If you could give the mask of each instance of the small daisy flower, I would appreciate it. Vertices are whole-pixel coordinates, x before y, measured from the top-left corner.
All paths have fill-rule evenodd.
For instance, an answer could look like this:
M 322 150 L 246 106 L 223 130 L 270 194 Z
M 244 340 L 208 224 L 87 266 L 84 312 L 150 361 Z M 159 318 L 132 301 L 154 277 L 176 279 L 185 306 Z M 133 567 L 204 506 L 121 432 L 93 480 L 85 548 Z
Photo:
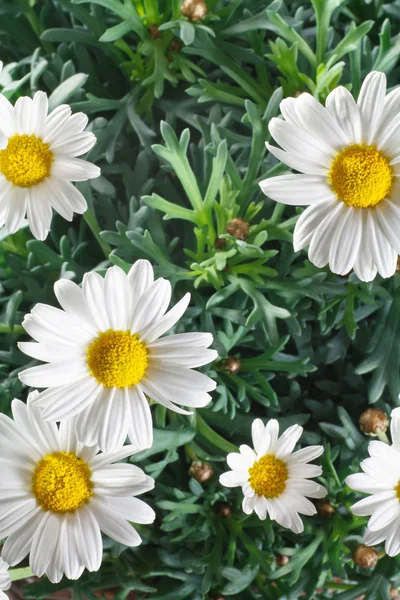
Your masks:
M 357 103 L 347 89 L 340 86 L 328 95 L 325 108 L 309 94 L 303 93 L 297 98 L 284 99 L 280 106 L 284 119 L 273 118 L 269 126 L 270 132 L 282 149 L 267 144 L 268 150 L 281 161 L 299 173 L 268 178 L 259 184 L 267 196 L 278 202 L 290 205 L 309 206 L 298 219 L 294 233 L 294 248 L 296 252 L 309 245 L 308 254 L 311 262 L 321 268 L 328 264 L 332 272 L 343 275 L 353 269 L 361 281 L 372 281 L 378 272 L 383 277 L 394 275 L 400 243 L 400 86 L 386 96 L 386 78 L 383 73 L 372 72 L 366 78 L 362 86 Z
M 48 98 L 44 92 L 37 91 L 33 99 L 26 97 L 20 97 L 14 106 L 0 93 L 0 125 L 2 132 L 0 139 L 0 225 L 5 225 L 9 233 L 17 232 L 26 214 L 32 234 L 39 240 L 45 239 L 50 228 L 53 207 L 65 220 L 71 221 L 74 213 L 82 214 L 87 208 L 86 200 L 71 182 L 85 181 L 100 176 L 100 169 L 93 164 L 78 158 L 92 148 L 96 141 L 93 133 L 84 131 L 88 121 L 87 115 L 81 113 L 71 114 L 71 108 L 67 105 L 60 105 L 48 115 Z
M 187 294 L 167 313 L 171 297 L 171 284 L 163 278 L 154 281 L 153 269 L 147 260 L 138 260 L 127 275 L 117 265 L 108 269 L 105 278 L 94 272 L 85 274 L 81 288 L 69 280 L 62 279 L 55 283 L 55 293 L 64 311 L 38 303 L 22 323 L 28 333 L 40 343 L 22 342 L 18 347 L 28 355 L 49 363 L 27 369 L 20 374 L 20 380 L 28 386 L 49 388 L 39 395 L 37 401 L 43 410 L 43 417 L 51 422 L 69 419 L 78 414 L 77 431 L 79 439 L 87 445 L 99 443 L 101 450 L 108 451 L 122 445 L 128 435 L 132 443 L 143 449 L 152 446 L 152 419 L 147 396 L 174 411 L 189 414 L 174 403 L 190 407 L 203 407 L 212 399 L 208 392 L 215 389 L 216 383 L 205 375 L 192 369 L 214 361 L 218 353 L 207 348 L 213 341 L 212 335 L 207 333 L 185 333 L 159 338 L 179 320 L 188 306 L 191 294 Z
M 363 493 L 370 494 L 370 496 L 359 501 L 351 507 L 351 511 L 358 516 L 370 516 L 364 540 L 365 544 L 370 546 L 384 542 L 386 553 L 390 556 L 395 556 L 400 553 L 400 418 L 393 418 L 391 422 L 391 429 L 392 445 L 379 441 L 370 441 L 368 448 L 370 457 L 362 461 L 360 465 L 363 473 L 354 474 L 347 477 L 345 481 L 350 488 Z
M 0 558 L 0 600 L 8 600 L 8 596 L 3 592 L 11 587 L 11 582 L 8 570 L 8 565 L 4 560 Z M 0 63 L 0 72 L 2 65 Z
M 155 513 L 147 504 L 135 496 L 153 489 L 155 481 L 133 464 L 115 462 L 132 454 L 136 450 L 130 445 L 112 453 L 98 454 L 98 446 L 87 447 L 77 440 L 72 420 L 63 422 L 60 426 L 43 420 L 40 409 L 33 402 L 36 392 L 29 394 L 27 405 L 17 399 L 11 404 L 14 420 L 0 413 L 0 471 L 3 479 L 0 488 L 0 539 L 7 538 L 1 556 L 11 565 L 17 565 L 29 552 L 31 572 L 40 577 L 44 574 L 54 583 L 58 583 L 64 574 L 70 579 L 78 579 L 86 567 L 90 571 L 99 570 L 102 558 L 102 544 L 101 531 L 113 539 L 127 546 L 138 546 L 142 539 L 130 523 L 148 524 L 154 521 Z
M 327 493 L 326 488 L 308 479 L 322 475 L 322 467 L 307 463 L 323 454 L 323 446 L 311 446 L 292 452 L 304 429 L 298 425 L 291 426 L 278 439 L 279 425 L 277 420 L 272 419 L 265 426 L 259 418 L 252 423 L 252 437 L 254 450 L 246 445 L 240 446 L 240 453 L 232 453 L 227 456 L 227 462 L 232 470 L 222 474 L 219 482 L 226 487 L 242 487 L 244 497 L 242 507 L 245 514 L 251 514 L 254 510 L 262 521 L 268 516 L 284 527 L 290 529 L 295 533 L 302 533 L 304 526 L 299 514 L 311 516 L 316 513 L 316 507 L 306 498 L 323 498 Z

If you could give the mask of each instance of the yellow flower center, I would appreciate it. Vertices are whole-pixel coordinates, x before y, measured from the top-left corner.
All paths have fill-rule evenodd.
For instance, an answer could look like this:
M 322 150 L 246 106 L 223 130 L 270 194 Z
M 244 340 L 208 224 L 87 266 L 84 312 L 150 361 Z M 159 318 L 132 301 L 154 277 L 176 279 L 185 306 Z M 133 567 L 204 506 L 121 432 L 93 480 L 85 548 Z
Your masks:
M 17 134 L 9 138 L 7 149 L 0 151 L 0 171 L 6 179 L 16 186 L 24 188 L 34 186 L 42 182 L 50 174 L 51 164 L 53 161 L 53 154 L 49 148 L 49 144 L 44 143 L 41 138 L 31 135 L 24 134 L 22 135 Z
M 97 338 L 89 345 L 86 356 L 89 369 L 92 376 L 105 387 L 109 388 L 113 387 L 122 388 L 128 387 L 139 383 L 145 373 L 148 363 L 148 352 L 145 345 L 139 341 L 138 335 L 132 335 L 128 329 L 126 331 L 110 329 L 99 334 Z
M 55 452 L 47 455 L 38 462 L 32 478 L 32 490 L 40 506 L 49 511 L 60 513 L 73 512 L 87 502 L 93 494 L 91 478 L 91 472 L 88 465 L 73 453 L 61 452 Z
M 285 489 L 288 476 L 286 464 L 271 454 L 267 454 L 259 459 L 249 470 L 249 481 L 250 485 L 257 495 L 269 498 L 274 498 L 280 496 Z
M 359 208 L 369 208 L 375 206 L 390 195 L 393 182 L 393 172 L 388 160 L 382 152 L 378 151 L 374 145 L 368 146 L 364 144 L 354 144 L 349 146 L 335 156 L 328 175 L 329 182 L 338 199 L 351 206 Z

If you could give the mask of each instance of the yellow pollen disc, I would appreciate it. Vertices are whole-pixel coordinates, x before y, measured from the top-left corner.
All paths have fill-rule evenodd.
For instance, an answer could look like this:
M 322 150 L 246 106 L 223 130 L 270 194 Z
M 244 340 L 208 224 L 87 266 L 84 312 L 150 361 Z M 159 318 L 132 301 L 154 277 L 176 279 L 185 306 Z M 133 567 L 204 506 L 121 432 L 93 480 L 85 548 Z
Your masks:
M 339 199 L 348 205 L 360 208 L 369 208 L 375 206 L 390 195 L 393 182 L 393 172 L 388 160 L 382 152 L 378 151 L 374 145 L 368 146 L 364 144 L 354 144 L 349 146 L 335 156 L 328 175 L 329 183 Z
M 249 481 L 250 485 L 257 495 L 269 498 L 274 498 L 280 496 L 285 489 L 288 476 L 286 464 L 271 454 L 267 454 L 259 459 L 249 470 Z
M 128 387 L 139 383 L 145 373 L 148 363 L 148 352 L 145 345 L 139 341 L 138 335 L 132 335 L 128 329 L 126 331 L 110 329 L 99 334 L 97 338 L 89 345 L 86 356 L 90 374 L 100 383 L 105 387 L 109 388 L 113 387 L 122 388 Z
M 42 139 L 32 135 L 23 134 L 22 135 L 17 134 L 9 138 L 7 149 L 0 151 L 0 171 L 6 179 L 16 186 L 24 188 L 34 186 L 42 182 L 50 174 L 51 164 L 53 161 L 53 154 L 49 148 L 49 145 L 43 142 Z
M 93 494 L 92 489 L 93 485 L 90 478 L 91 472 L 88 465 L 73 453 L 61 452 L 55 452 L 51 454 L 48 454 L 38 462 L 33 475 L 32 482 L 32 490 L 40 506 L 49 511 L 60 513 L 73 512 L 87 502 Z

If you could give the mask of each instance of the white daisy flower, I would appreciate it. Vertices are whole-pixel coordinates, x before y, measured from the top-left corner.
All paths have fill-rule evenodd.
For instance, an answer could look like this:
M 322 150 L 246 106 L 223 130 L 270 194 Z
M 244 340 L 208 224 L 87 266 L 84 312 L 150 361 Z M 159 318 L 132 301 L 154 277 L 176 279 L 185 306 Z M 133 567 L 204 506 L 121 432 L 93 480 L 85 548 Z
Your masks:
M 362 461 L 360 465 L 363 473 L 354 474 L 347 477 L 345 481 L 350 488 L 371 495 L 351 506 L 351 511 L 358 516 L 370 516 L 364 540 L 366 545 L 371 546 L 385 541 L 385 551 L 390 556 L 395 556 L 400 553 L 400 418 L 394 418 L 391 422 L 392 445 L 379 441 L 370 441 L 368 448 L 370 457 Z
M 74 213 L 82 214 L 88 207 L 83 195 L 69 182 L 85 181 L 100 176 L 100 169 L 93 164 L 75 157 L 85 154 L 97 142 L 93 133 L 84 131 L 88 121 L 87 115 L 81 113 L 71 114 L 71 108 L 67 105 L 60 105 L 48 115 L 48 98 L 44 92 L 37 91 L 33 99 L 26 97 L 19 97 L 14 106 L 0 93 L 0 126 L 2 133 L 0 140 L 0 225 L 5 225 L 9 233 L 17 232 L 26 214 L 33 235 L 40 240 L 45 239 L 50 228 L 53 207 L 63 218 L 71 221 Z
M 184 414 L 191 414 L 177 407 L 175 403 L 194 408 L 205 406 L 211 398 L 208 392 L 216 388 L 215 382 L 207 376 L 191 369 L 207 364 L 216 358 L 217 352 L 207 349 L 214 339 L 210 333 L 183 333 L 158 339 L 178 321 L 188 306 L 191 294 L 187 294 L 167 313 L 171 297 L 171 284 L 162 277 L 154 281 L 153 269 L 147 260 L 138 260 L 127 275 L 117 266 L 109 268 L 104 279 L 95 272 L 85 274 L 81 288 L 70 280 L 62 279 L 55 283 L 55 294 L 64 310 L 38 303 L 22 323 L 28 333 L 40 343 L 24 342 L 18 345 L 25 354 L 49 363 L 20 372 L 20 380 L 28 386 L 49 388 L 38 396 L 37 402 L 43 409 L 43 417 L 50 421 L 59 421 L 79 415 L 77 422 L 77 435 L 87 445 L 99 443 L 101 450 L 108 451 L 122 445 L 128 435 L 132 443 L 143 449 L 152 446 L 152 419 L 147 396 L 174 411 Z
M 0 600 L 9 600 L 8 596 L 3 592 L 11 587 L 11 581 L 8 570 L 8 565 L 4 560 L 0 558 Z M 0 72 L 2 65 L 0 62 Z
M 64 574 L 70 579 L 78 579 L 86 566 L 89 571 L 99 570 L 102 558 L 102 544 L 101 531 L 113 539 L 127 546 L 138 546 L 142 540 L 130 522 L 148 525 L 154 521 L 155 513 L 147 504 L 135 496 L 153 489 L 155 481 L 133 464 L 113 464 L 136 451 L 131 445 L 112 453 L 98 454 L 98 446 L 87 447 L 77 440 L 72 420 L 63 422 L 60 426 L 43 420 L 40 409 L 33 402 L 36 391 L 28 397 L 27 405 L 17 399 L 12 402 L 13 420 L 0 413 L 0 471 L 2 478 L 0 489 L 0 539 L 7 538 L 1 556 L 11 565 L 17 565 L 29 552 L 31 572 L 40 577 L 44 574 L 54 583 L 58 583 Z
M 400 86 L 386 96 L 386 78 L 383 73 L 372 72 L 365 78 L 357 102 L 346 88 L 338 87 L 328 95 L 325 108 L 309 94 L 303 93 L 297 98 L 287 98 L 279 105 L 284 119 L 272 118 L 269 127 L 271 134 L 283 150 L 267 144 L 268 150 L 282 162 L 300 173 L 273 177 L 260 182 L 261 189 L 267 196 L 280 203 L 292 205 L 309 205 L 297 221 L 294 233 L 294 248 L 296 252 L 309 245 L 308 254 L 311 262 L 321 268 L 328 264 L 333 273 L 344 275 L 353 269 L 361 281 L 372 281 L 378 272 L 383 277 L 394 275 L 400 243 Z
M 303 428 L 298 425 L 291 426 L 278 439 L 279 425 L 277 420 L 272 419 L 265 426 L 260 419 L 255 419 L 252 425 L 253 450 L 247 445 L 240 446 L 240 453 L 227 454 L 227 462 L 232 470 L 222 474 L 219 482 L 226 487 L 242 487 L 244 497 L 242 507 L 245 514 L 251 514 L 254 510 L 260 519 L 264 520 L 267 516 L 295 533 L 301 533 L 304 528 L 300 515 L 312 515 L 316 513 L 316 507 L 305 497 L 322 498 L 327 494 L 326 488 L 308 479 L 322 475 L 322 467 L 307 463 L 323 454 L 323 446 L 309 446 L 293 453 L 294 448 L 302 434 Z

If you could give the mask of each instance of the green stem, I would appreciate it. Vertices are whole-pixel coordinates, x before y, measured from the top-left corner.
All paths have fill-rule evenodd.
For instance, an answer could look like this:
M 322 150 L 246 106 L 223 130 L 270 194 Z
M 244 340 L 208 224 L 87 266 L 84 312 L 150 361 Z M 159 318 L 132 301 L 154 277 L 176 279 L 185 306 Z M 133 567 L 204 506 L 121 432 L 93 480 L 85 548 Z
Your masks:
M 390 445 L 390 442 L 386 433 L 382 431 L 377 431 L 376 435 L 378 439 L 382 442 L 386 443 L 386 444 Z
M 7 334 L 7 333 L 14 334 L 22 334 L 26 333 L 25 330 L 22 325 L 15 325 L 12 327 L 4 323 L 0 323 L 0 333 Z
M 101 237 L 101 229 L 96 217 L 92 209 L 88 208 L 83 216 L 86 222 L 99 244 L 101 248 L 107 259 L 108 259 L 110 254 L 112 250 L 108 243 L 104 241 Z
M 204 420 L 200 415 L 198 411 L 196 414 L 196 427 L 198 432 L 204 437 L 212 444 L 216 447 L 223 451 L 227 453 L 235 452 L 236 453 L 238 452 L 238 448 L 226 440 L 221 436 L 214 431 Z
M 24 567 L 26 568 L 9 569 L 9 574 L 12 582 L 13 581 L 17 581 L 19 580 L 34 576 L 30 568 L 28 567 Z

